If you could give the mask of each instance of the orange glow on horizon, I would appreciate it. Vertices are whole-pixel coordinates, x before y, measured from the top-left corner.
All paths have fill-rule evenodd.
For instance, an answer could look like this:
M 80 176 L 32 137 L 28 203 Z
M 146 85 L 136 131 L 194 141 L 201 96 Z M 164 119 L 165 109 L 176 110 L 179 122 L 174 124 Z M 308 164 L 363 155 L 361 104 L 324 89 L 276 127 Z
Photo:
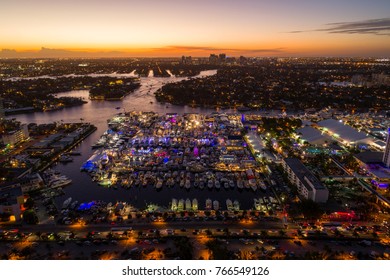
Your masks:
M 76 57 L 88 56 L 117 57 L 160 57 L 190 55 L 196 57 L 204 57 L 212 53 L 225 53 L 229 56 L 338 56 L 352 56 L 363 55 L 390 56 L 389 50 L 384 47 L 390 45 L 388 18 L 390 2 L 373 5 L 367 1 L 361 2 L 353 10 L 347 0 L 337 0 L 337 6 L 331 1 L 312 0 L 309 5 L 306 1 L 266 1 L 244 0 L 240 1 L 208 0 L 189 1 L 171 0 L 164 1 L 156 0 L 145 1 L 125 0 L 100 1 L 88 0 L 49 1 L 45 0 L 6 1 L 2 6 L 2 13 L 0 24 L 7 27 L 0 30 L 0 57 Z

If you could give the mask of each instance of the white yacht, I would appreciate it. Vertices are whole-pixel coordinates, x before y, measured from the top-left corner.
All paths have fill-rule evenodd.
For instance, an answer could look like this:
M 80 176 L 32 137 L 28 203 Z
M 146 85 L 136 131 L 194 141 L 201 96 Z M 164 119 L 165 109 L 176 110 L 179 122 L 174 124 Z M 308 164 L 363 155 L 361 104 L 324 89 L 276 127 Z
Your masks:
M 198 209 L 198 202 L 196 198 L 195 197 L 192 201 L 192 209 L 193 211 L 197 211 Z
M 178 207 L 177 202 L 178 204 L 177 199 L 173 198 L 172 200 L 171 207 L 172 212 L 173 211 L 177 211 Z
M 240 209 L 240 205 L 238 201 L 236 200 L 234 200 L 233 205 L 235 211 L 239 211 Z
M 215 200 L 213 202 L 213 209 L 215 210 L 219 210 L 219 201 Z
M 207 199 L 206 202 L 206 210 L 211 210 L 212 206 L 212 200 L 211 199 Z
M 72 198 L 70 197 L 64 201 L 62 206 L 62 210 L 63 209 L 69 208 L 68 207 L 70 204 L 72 200 Z
M 185 202 L 185 208 L 187 211 L 192 209 L 191 201 L 188 197 Z
M 180 199 L 178 203 L 178 209 L 176 210 L 181 211 L 185 210 L 184 209 L 184 202 L 185 204 L 184 199 Z
M 227 210 L 232 211 L 233 209 L 233 204 L 231 200 L 229 198 L 228 200 L 227 198 L 226 203 Z

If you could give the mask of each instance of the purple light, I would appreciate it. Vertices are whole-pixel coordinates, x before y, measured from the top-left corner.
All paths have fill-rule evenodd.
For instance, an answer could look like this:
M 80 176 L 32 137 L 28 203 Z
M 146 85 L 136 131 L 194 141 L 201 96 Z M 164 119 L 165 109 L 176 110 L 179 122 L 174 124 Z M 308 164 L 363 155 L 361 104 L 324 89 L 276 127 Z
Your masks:
M 199 151 L 197 147 L 195 147 L 194 150 L 194 156 L 198 156 L 199 155 Z

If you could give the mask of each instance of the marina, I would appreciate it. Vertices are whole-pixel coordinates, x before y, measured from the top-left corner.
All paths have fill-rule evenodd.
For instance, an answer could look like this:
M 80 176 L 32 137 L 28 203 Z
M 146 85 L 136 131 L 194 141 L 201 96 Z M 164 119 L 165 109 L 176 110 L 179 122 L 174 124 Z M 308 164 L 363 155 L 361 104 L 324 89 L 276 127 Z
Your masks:
M 79 122 L 81 119 L 95 124 L 98 130 L 80 143 L 74 150 L 65 154 L 73 159 L 67 163 L 55 164 L 51 167 L 56 171 L 67 176 L 73 182 L 61 190 L 66 194 L 62 196 L 56 196 L 55 201 L 59 208 L 67 197 L 72 197 L 82 202 L 97 201 L 103 201 L 107 203 L 115 203 L 119 201 L 126 201 L 138 209 L 143 209 L 147 206 L 147 202 L 157 204 L 168 209 L 173 197 L 187 197 L 189 192 L 195 195 L 199 202 L 199 210 L 205 209 L 205 202 L 209 197 L 223 202 L 230 198 L 238 199 L 245 209 L 251 209 L 253 205 L 253 191 L 245 179 L 245 172 L 233 172 L 226 176 L 225 172 L 188 172 L 184 170 L 174 170 L 161 176 L 150 177 L 150 173 L 146 176 L 147 180 L 140 180 L 139 175 L 145 177 L 147 171 L 137 174 L 137 178 L 125 178 L 115 179 L 116 173 L 98 172 L 92 174 L 88 172 L 80 172 L 80 168 L 85 166 L 85 162 L 98 160 L 103 156 L 102 152 L 106 146 L 112 145 L 111 149 L 117 149 L 124 143 L 129 141 L 123 137 L 134 137 L 134 131 L 127 131 L 128 135 L 106 140 L 112 137 L 107 131 L 108 126 L 116 124 L 111 122 L 113 115 L 123 114 L 128 110 L 134 109 L 149 112 L 154 111 L 158 115 L 169 115 L 171 110 L 180 114 L 209 115 L 213 113 L 214 109 L 206 108 L 170 105 L 168 109 L 166 105 L 155 101 L 153 94 L 163 84 L 177 81 L 184 78 L 171 76 L 167 78 L 151 77 L 140 77 L 141 87 L 132 94 L 119 101 L 104 102 L 90 101 L 81 107 L 66 108 L 60 111 L 38 112 L 31 114 L 23 114 L 17 115 L 17 119 L 23 122 L 47 123 L 54 118 L 66 122 Z M 56 95 L 59 97 L 63 96 L 80 97 L 88 100 L 88 90 L 75 90 Z M 230 113 L 234 112 L 230 110 L 223 110 L 219 112 L 225 121 Z M 217 71 L 202 71 L 199 77 L 214 75 Z M 184 155 L 189 148 L 193 153 L 193 147 L 186 147 L 181 151 Z M 129 188 L 120 187 L 130 185 L 134 186 Z M 237 113 L 236 117 L 237 121 L 241 115 Z M 258 185 L 257 193 L 261 190 Z M 229 160 L 226 154 L 224 159 Z M 99 110 L 99 114 L 94 113 Z M 145 102 L 149 100 L 153 102 Z
M 242 127 L 239 115 L 218 113 L 204 114 L 183 114 L 169 113 L 162 115 L 152 112 L 134 112 L 120 113 L 107 121 L 108 128 L 90 148 L 95 148 L 92 155 L 81 166 L 80 171 L 84 172 L 99 186 L 107 190 L 115 190 L 122 193 L 129 203 L 141 209 L 146 206 L 145 198 L 163 208 L 175 211 L 220 210 L 253 209 L 253 196 L 269 195 L 263 181 L 266 177 L 264 166 L 254 159 L 240 134 Z M 187 194 L 194 194 L 195 198 L 189 199 Z M 170 197 L 170 193 L 177 198 L 181 194 L 179 199 Z M 226 205 L 220 202 L 230 200 Z M 198 205 L 198 200 L 206 202 Z M 158 196 L 152 194 L 159 191 Z M 234 197 L 234 203 L 229 199 Z M 99 142 L 99 149 L 95 146 Z

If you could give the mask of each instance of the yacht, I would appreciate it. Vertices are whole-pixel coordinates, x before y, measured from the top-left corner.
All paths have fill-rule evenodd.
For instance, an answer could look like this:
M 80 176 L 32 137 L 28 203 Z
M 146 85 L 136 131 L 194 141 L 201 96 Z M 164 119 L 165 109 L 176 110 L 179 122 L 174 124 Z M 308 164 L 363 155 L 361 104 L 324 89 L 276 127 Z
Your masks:
M 213 209 L 215 210 L 219 210 L 219 202 L 216 200 L 214 200 L 213 203 Z
M 266 186 L 263 180 L 259 180 L 259 185 L 261 189 L 265 191 L 266 190 Z
M 260 199 L 254 199 L 254 206 L 255 210 L 256 210 L 260 211 L 261 209 L 261 204 Z
M 174 198 L 172 199 L 171 208 L 172 211 L 177 211 L 178 207 L 177 203 L 177 199 Z
M 187 211 L 192 209 L 191 202 L 191 201 L 188 197 L 185 202 L 185 208 Z
M 54 182 L 49 186 L 52 188 L 56 188 L 65 186 L 72 183 L 72 180 L 70 179 L 66 179 L 62 180 L 59 180 Z
M 78 201 L 77 200 L 73 202 L 72 202 L 70 206 L 70 209 L 76 209 L 78 205 Z
M 111 180 L 110 180 L 106 178 L 107 179 L 104 179 L 98 182 L 99 185 L 104 186 L 108 186 L 112 184 Z
M 206 202 L 206 210 L 211 210 L 212 206 L 212 200 L 211 199 L 207 199 Z
M 240 209 L 240 205 L 238 201 L 236 200 L 234 200 L 233 205 L 235 211 L 239 211 Z
M 109 159 L 107 155 L 108 154 L 104 154 L 101 159 L 101 163 L 102 165 L 106 165 L 109 161 Z
M 64 209 L 68 208 L 72 200 L 72 198 L 70 197 L 64 201 L 62 207 L 62 209 Z
M 186 189 L 190 189 L 191 185 L 191 183 L 189 179 L 188 178 L 185 182 L 185 187 Z
M 252 190 L 255 191 L 257 190 L 256 180 L 254 179 L 250 179 L 249 181 L 249 185 Z
M 59 162 L 64 163 L 72 162 L 73 160 L 73 158 L 71 156 L 67 155 L 61 155 L 59 159 Z
M 227 210 L 231 211 L 232 209 L 233 211 L 233 204 L 231 200 L 229 198 L 228 200 L 227 198 L 226 203 Z
M 180 199 L 178 205 L 178 209 L 176 210 L 181 211 L 185 210 L 184 209 L 184 205 L 185 201 L 182 199 Z
M 192 201 L 192 209 L 193 211 L 197 211 L 198 209 L 198 202 L 196 198 L 195 197 Z
M 156 185 L 156 189 L 161 189 L 162 188 L 163 180 L 160 178 L 158 178 Z

